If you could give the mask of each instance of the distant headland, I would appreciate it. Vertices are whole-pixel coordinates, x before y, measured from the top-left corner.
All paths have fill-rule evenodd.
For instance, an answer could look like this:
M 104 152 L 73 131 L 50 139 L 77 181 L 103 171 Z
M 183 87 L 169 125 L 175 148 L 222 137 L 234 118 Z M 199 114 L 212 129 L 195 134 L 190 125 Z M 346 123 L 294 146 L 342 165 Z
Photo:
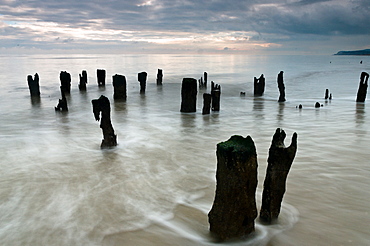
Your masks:
M 340 51 L 337 53 L 333 55 L 370 55 L 370 49 L 366 49 L 362 50 L 348 51 Z

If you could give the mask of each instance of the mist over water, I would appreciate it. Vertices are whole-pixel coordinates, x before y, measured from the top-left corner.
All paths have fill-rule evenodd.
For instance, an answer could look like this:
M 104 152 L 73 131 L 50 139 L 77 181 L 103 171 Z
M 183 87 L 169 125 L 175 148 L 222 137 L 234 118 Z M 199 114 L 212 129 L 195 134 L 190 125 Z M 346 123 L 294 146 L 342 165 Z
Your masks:
M 257 207 L 259 212 L 269 147 L 276 128 L 283 128 L 287 134 L 285 144 L 289 146 L 293 132 L 298 132 L 298 150 L 287 180 L 287 187 L 278 223 L 267 226 L 256 220 L 256 232 L 245 240 L 225 244 L 238 245 L 368 245 L 370 238 L 368 227 L 370 223 L 370 169 L 369 162 L 370 130 L 366 105 L 355 101 L 361 71 L 370 71 L 370 57 L 318 56 L 247 56 L 161 55 L 51 56 L 26 56 L 0 57 L 0 137 L 0 244 L 6 245 L 216 245 L 209 234 L 208 213 L 214 200 L 216 163 L 216 144 L 235 135 L 251 136 L 255 143 L 258 157 L 258 170 Z M 221 112 L 202 116 L 202 90 L 198 91 L 197 112 L 192 114 L 180 114 L 182 77 L 200 78 L 206 70 L 209 79 L 221 85 Z M 110 100 L 112 123 L 117 135 L 118 147 L 108 150 L 100 150 L 102 132 L 93 116 L 91 100 L 105 94 Z M 68 71 L 72 77 L 72 92 L 67 98 L 69 113 L 55 113 L 54 109 L 60 97 L 59 71 Z M 126 102 L 113 101 L 112 74 L 126 75 L 128 96 Z M 37 72 L 40 77 L 41 100 L 36 101 L 30 99 L 26 76 Z M 263 97 L 253 97 L 253 77 L 263 73 L 266 78 L 266 89 Z M 276 76 L 283 69 L 287 101 L 279 104 Z M 137 74 L 143 71 L 148 73 L 146 95 L 140 95 Z M 86 69 L 88 76 L 87 92 L 78 91 L 78 74 Z M 96 69 L 107 69 L 106 88 L 97 88 Z M 155 79 L 158 67 L 164 70 L 163 87 L 157 87 Z M 333 93 L 333 101 L 323 100 L 326 87 Z M 325 106 L 319 109 L 313 108 L 316 100 Z M 240 97 L 241 90 L 246 92 L 246 97 Z M 302 111 L 295 107 L 300 104 L 304 105 Z

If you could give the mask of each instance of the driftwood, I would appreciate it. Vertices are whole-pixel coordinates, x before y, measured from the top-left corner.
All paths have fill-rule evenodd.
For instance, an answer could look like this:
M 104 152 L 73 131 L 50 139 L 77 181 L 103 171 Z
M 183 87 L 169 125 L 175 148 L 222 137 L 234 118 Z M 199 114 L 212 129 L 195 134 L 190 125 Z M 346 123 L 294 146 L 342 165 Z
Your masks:
M 264 186 L 262 198 L 262 204 L 260 212 L 260 219 L 265 222 L 269 223 L 278 218 L 280 211 L 282 201 L 286 188 L 286 182 L 288 174 L 296 154 L 297 148 L 297 133 L 293 133 L 291 144 L 287 149 L 284 144 L 284 140 L 286 136 L 285 132 L 278 127 L 273 137 L 271 145 L 269 150 L 268 165 L 264 182 Z
M 222 241 L 233 238 L 242 237 L 249 234 L 255 230 L 255 219 L 257 216 L 257 210 L 256 206 L 255 195 L 257 184 L 257 157 L 255 145 L 251 137 L 233 136 L 228 141 L 217 144 L 217 166 L 216 177 L 217 183 L 214 202 L 211 210 L 208 215 L 210 226 L 210 230 L 216 238 Z
M 103 133 L 103 139 L 101 144 L 101 148 L 108 148 L 113 147 L 117 145 L 117 136 L 115 135 L 113 127 L 111 123 L 110 114 L 110 103 L 108 98 L 102 95 L 99 99 L 96 99 L 92 100 L 93 109 L 93 113 L 96 120 L 96 121 L 100 121 L 100 114 L 101 114 L 100 128 L 102 129 Z
M 367 93 L 368 84 L 369 74 L 365 72 L 362 72 L 360 76 L 360 81 L 358 90 L 357 95 L 356 102 L 365 102 L 366 97 Z
M 181 98 L 182 98 L 180 111 L 183 112 L 189 113 L 190 112 L 196 112 L 197 89 L 197 83 L 196 79 L 192 78 L 183 78 L 181 90 Z
M 32 75 L 28 75 L 27 79 L 30 93 L 31 97 L 40 97 L 39 77 L 39 75 L 37 73 L 34 75 L 34 79 L 33 80 Z

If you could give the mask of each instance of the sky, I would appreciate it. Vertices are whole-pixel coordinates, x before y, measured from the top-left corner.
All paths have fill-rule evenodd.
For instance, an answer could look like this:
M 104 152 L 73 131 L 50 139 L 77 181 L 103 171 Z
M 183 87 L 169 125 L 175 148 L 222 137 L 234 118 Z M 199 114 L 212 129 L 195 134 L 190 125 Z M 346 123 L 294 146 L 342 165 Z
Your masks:
M 118 1 L 106 0 L 102 1 L 94 0 L 0 0 L 0 53 L 165 53 L 270 54 L 332 54 L 342 50 L 354 50 L 370 48 L 370 0 L 222 0 L 124 0 Z

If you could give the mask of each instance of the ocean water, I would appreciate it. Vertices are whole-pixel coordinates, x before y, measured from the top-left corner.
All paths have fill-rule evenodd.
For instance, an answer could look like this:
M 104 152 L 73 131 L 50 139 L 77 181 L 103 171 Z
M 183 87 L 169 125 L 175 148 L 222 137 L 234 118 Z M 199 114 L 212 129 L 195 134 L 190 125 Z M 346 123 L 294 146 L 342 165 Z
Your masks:
M 370 114 L 366 103 L 355 103 L 361 71 L 370 72 L 370 57 L 342 56 L 257 56 L 235 55 L 31 55 L 27 56 L 0 56 L 0 245 L 269 245 L 370 245 L 370 201 Z M 218 244 L 210 237 L 207 215 L 213 203 L 216 183 L 216 145 L 234 135 L 251 136 L 255 143 L 258 156 L 258 184 L 256 198 L 259 212 L 269 147 L 276 128 L 283 128 L 287 134 L 285 145 L 289 146 L 293 132 L 298 133 L 298 150 L 287 180 L 287 187 L 280 216 L 276 224 L 264 225 L 256 218 L 256 232 L 243 240 Z M 202 116 L 202 94 L 209 90 L 199 90 L 196 113 L 184 114 L 179 112 L 181 100 L 181 82 L 184 77 L 200 78 L 206 70 L 209 80 L 221 85 L 221 111 Z M 110 100 L 112 123 L 117 135 L 118 146 L 109 150 L 100 150 L 102 132 L 93 116 L 91 100 L 105 94 Z M 59 71 L 68 71 L 72 77 L 72 92 L 67 98 L 69 113 L 60 113 L 53 111 L 60 97 Z M 127 102 L 115 102 L 113 98 L 112 77 L 115 73 L 125 75 L 128 83 Z M 40 75 L 41 97 L 39 101 L 30 99 L 26 75 Z M 265 94 L 261 97 L 253 97 L 253 78 L 264 74 L 266 78 Z M 277 74 L 282 70 L 284 75 L 287 102 L 278 104 Z M 148 73 L 146 95 L 140 95 L 137 74 L 143 71 Z M 86 69 L 88 76 L 87 92 L 78 91 L 78 74 Z M 107 69 L 106 88 L 97 87 L 96 69 Z M 163 69 L 163 87 L 156 86 L 157 68 Z M 329 89 L 334 99 L 324 101 L 325 89 Z M 320 108 L 314 108 L 315 101 L 324 105 Z M 245 97 L 240 96 L 241 91 L 247 92 Z M 296 108 L 301 103 L 304 109 Z

